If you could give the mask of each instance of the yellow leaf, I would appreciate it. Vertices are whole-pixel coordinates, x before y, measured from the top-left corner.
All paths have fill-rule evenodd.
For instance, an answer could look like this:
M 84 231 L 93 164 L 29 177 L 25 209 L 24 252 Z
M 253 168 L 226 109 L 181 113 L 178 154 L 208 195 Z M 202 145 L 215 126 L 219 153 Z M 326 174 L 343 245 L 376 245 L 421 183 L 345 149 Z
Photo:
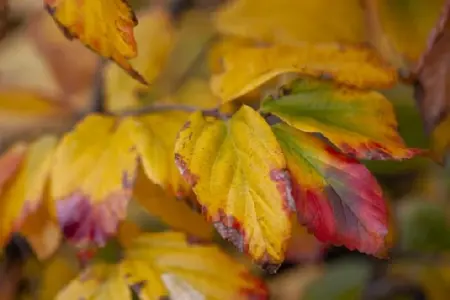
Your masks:
M 290 197 L 290 186 L 289 177 L 286 171 L 286 162 L 279 145 L 269 126 L 261 116 L 248 106 L 244 106 L 227 122 L 204 116 L 199 112 L 193 114 L 180 132 L 175 148 L 175 159 L 181 173 L 194 189 L 199 201 L 221 235 L 232 242 L 241 251 L 247 252 L 261 264 L 278 264 L 283 261 L 286 244 L 291 228 L 289 215 L 294 206 Z
M 302 45 L 297 47 L 283 46 L 244 46 L 238 44 L 223 55 L 224 72 L 212 76 L 211 83 L 213 92 L 225 102 L 232 100 L 249 92 L 276 76 L 286 73 L 296 73 L 321 78 L 332 79 L 338 83 L 359 88 L 382 88 L 389 87 L 395 83 L 397 79 L 396 71 L 384 63 L 378 55 L 369 48 L 359 46 L 331 44 L 323 45 Z
M 136 293 L 139 299 L 161 299 L 165 298 L 178 299 L 202 299 L 221 300 L 248 299 L 253 297 L 264 300 L 267 296 L 264 284 L 249 273 L 243 265 L 238 264 L 214 246 L 190 244 L 184 234 L 172 232 L 145 234 L 140 236 L 126 252 L 123 259 L 116 265 L 111 265 L 99 263 L 90 267 L 61 291 L 56 299 L 119 299 L 123 300 L 132 299 L 130 288 Z M 226 266 L 226 268 L 218 268 L 218 266 Z
M 115 233 L 119 221 L 125 218 L 127 205 L 132 193 L 132 189 L 137 161 L 137 155 L 126 124 L 114 118 L 94 114 L 88 116 L 76 126 L 73 131 L 65 135 L 57 148 L 51 175 L 51 195 L 56 207 L 56 214 L 67 238 L 83 247 L 91 241 L 103 246 L 107 237 Z
M 137 80 L 145 84 L 145 79 L 137 72 L 133 68 L 127 60 L 137 55 L 136 42 L 133 35 L 133 30 L 138 22 L 129 4 L 124 0 L 117 0 L 109 1 L 101 0 L 97 1 L 57 0 L 44 0 L 46 8 L 69 39 L 76 38 L 93 50 L 106 58 L 110 58 Z
M 130 61 L 131 65 L 139 72 L 140 72 L 148 83 L 152 83 L 157 77 L 165 65 L 175 40 L 175 33 L 168 13 L 159 7 L 156 7 L 143 15 L 139 18 L 139 23 L 135 29 L 135 33 L 139 55 Z M 109 64 L 105 70 L 105 82 L 107 102 L 108 108 L 113 111 L 122 110 L 140 105 L 136 93 L 140 89 L 145 88 L 145 86 L 126 75 L 117 65 Z
M 48 176 L 52 161 L 53 152 L 57 141 L 55 137 L 51 136 L 45 136 L 30 145 L 16 175 L 7 184 L 4 188 L 0 197 L 0 244 L 3 245 L 9 239 L 12 232 L 18 231 L 28 216 L 37 212 L 43 201 L 44 194 L 44 190 L 48 181 Z
M 183 231 L 193 236 L 208 240 L 212 237 L 212 226 L 204 220 L 204 218 L 199 214 L 193 211 L 183 199 L 177 199 L 172 195 L 166 192 L 160 187 L 150 182 L 142 172 L 138 172 L 133 194 L 135 198 L 149 213 L 161 219 L 162 221 L 175 230 Z
M 150 180 L 168 190 L 174 195 L 182 197 L 188 193 L 190 189 L 179 173 L 173 160 L 173 150 L 177 133 L 188 118 L 188 114 L 184 112 L 174 111 L 169 112 L 155 113 L 142 116 L 125 118 L 123 123 L 129 130 L 129 134 L 130 138 L 133 142 L 140 157 L 145 173 Z
M 359 0 L 349 0 L 336 2 L 321 0 L 312 1 L 308 0 L 236 0 L 230 2 L 216 16 L 216 25 L 222 33 L 244 37 L 269 42 L 292 44 L 297 44 L 304 41 L 309 42 L 363 42 L 365 38 L 363 12 Z

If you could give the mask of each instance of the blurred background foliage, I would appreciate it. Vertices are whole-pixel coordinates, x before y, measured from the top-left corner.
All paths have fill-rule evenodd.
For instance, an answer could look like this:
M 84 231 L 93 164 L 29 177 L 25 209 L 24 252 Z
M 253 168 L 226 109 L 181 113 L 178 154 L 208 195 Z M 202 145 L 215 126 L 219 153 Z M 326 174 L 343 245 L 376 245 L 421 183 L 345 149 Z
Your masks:
M 402 162 L 365 162 L 383 186 L 390 204 L 394 245 L 388 260 L 380 260 L 341 248 L 322 245 L 301 229 L 295 234 L 290 247 L 287 261 L 276 275 L 264 275 L 274 299 L 288 300 L 293 299 L 420 299 L 445 300 L 450 298 L 450 174 L 425 156 Z M 98 88 L 97 76 L 100 59 L 77 42 L 67 41 L 43 10 L 41 1 L 10 1 L 8 20 L 0 29 L 0 151 L 16 140 L 30 140 L 45 132 L 61 133 L 72 127 L 81 116 L 92 109 L 92 96 Z M 121 109 L 150 103 L 157 100 L 190 104 L 205 108 L 214 107 L 217 103 L 208 86 L 209 68 L 206 49 L 215 37 L 210 14 L 223 0 L 172 0 L 168 5 L 173 11 L 176 32 L 175 43 L 157 80 L 148 90 L 138 88 L 132 92 L 117 70 L 105 70 L 110 78 L 106 85 L 110 110 Z M 29 252 L 26 245 L 16 243 L 3 251 L 3 258 L 17 257 L 21 265 L 19 274 L 14 273 L 14 269 L 4 261 L 0 281 L 0 293 L 6 295 L 9 289 L 17 291 L 21 299 L 49 299 L 79 271 L 75 253 L 65 245 L 47 262 L 38 262 Z M 443 0 L 380 0 L 384 29 L 392 38 L 394 46 L 403 51 L 409 65 L 423 52 L 427 37 L 439 14 Z M 401 84 L 393 89 L 383 92 L 395 107 L 401 135 L 409 147 L 428 148 L 429 142 L 413 97 L 411 85 Z M 164 230 L 167 226 L 156 217 L 150 215 L 134 201 L 130 208 L 129 218 L 139 223 L 142 228 L 152 231 Z M 132 4 L 142 16 L 149 4 L 158 5 L 166 1 L 131 0 Z M 250 262 L 218 237 L 218 242 L 239 260 L 251 266 Z M 251 94 L 241 100 L 223 106 L 223 110 L 233 110 L 239 103 L 255 101 Z M 105 258 L 115 255 L 115 243 L 111 242 L 99 255 Z M 37 96 L 46 98 L 45 102 L 34 101 Z M 325 8 L 323 14 L 333 14 Z M 255 272 L 261 272 L 258 268 L 253 267 Z M 171 33 L 162 32 L 163 37 Z

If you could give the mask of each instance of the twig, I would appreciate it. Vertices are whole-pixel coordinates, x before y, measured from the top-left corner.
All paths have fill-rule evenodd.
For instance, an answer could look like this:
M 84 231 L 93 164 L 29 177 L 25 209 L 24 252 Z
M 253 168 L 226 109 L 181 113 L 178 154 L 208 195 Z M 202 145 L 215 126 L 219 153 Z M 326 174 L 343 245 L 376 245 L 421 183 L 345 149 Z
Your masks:
M 100 59 L 95 73 L 93 85 L 93 90 L 91 106 L 89 113 L 106 113 L 105 97 L 105 93 L 104 76 L 103 72 L 106 61 L 105 59 Z
M 180 104 L 156 104 L 158 103 L 149 105 L 122 111 L 112 115 L 124 117 L 127 116 L 137 116 L 154 113 L 172 111 L 181 111 L 188 112 L 192 113 L 198 111 L 202 111 L 203 115 L 208 116 L 213 116 L 222 119 L 227 119 L 228 117 L 220 112 L 218 108 L 207 110 L 202 110 L 197 107 L 193 106 L 186 105 Z

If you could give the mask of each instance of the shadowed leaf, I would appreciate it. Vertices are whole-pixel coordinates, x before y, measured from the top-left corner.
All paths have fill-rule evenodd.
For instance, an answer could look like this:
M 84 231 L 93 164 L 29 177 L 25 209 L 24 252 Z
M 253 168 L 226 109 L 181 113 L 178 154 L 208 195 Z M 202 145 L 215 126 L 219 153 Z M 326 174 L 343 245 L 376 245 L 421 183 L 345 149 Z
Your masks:
M 369 254 L 379 254 L 385 250 L 386 245 L 385 238 L 388 232 L 388 218 L 386 205 L 382 197 L 382 192 L 376 180 L 364 166 L 357 161 L 338 152 L 325 142 L 313 136 L 283 124 L 277 124 L 272 128 L 286 157 L 288 169 L 292 178 L 292 193 L 296 203 L 299 223 L 306 225 L 309 229 L 319 240 L 336 245 L 343 245 L 352 250 L 356 249 Z
M 191 209 L 184 199 L 178 199 L 173 195 L 165 191 L 159 186 L 149 181 L 141 170 L 138 174 L 133 192 L 133 195 L 138 202 L 148 211 L 148 213 L 157 217 L 162 221 L 175 230 L 182 231 L 199 238 L 208 240 L 211 239 L 213 231 L 211 224 L 207 223 L 202 216 Z

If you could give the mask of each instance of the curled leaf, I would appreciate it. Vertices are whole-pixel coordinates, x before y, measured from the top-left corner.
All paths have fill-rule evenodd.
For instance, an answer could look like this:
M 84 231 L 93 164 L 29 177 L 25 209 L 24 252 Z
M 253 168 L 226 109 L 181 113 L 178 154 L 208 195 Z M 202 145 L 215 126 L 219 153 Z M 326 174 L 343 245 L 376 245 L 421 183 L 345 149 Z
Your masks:
M 343 245 L 350 249 L 356 249 L 362 252 L 378 255 L 385 250 L 386 244 L 385 239 L 388 233 L 388 219 L 386 205 L 382 196 L 382 191 L 376 180 L 370 173 L 365 166 L 335 150 L 327 143 L 313 136 L 283 124 L 277 124 L 272 128 L 286 157 L 288 167 L 292 180 L 292 193 L 297 207 L 298 221 L 307 226 L 319 240 L 337 245 Z
M 406 159 L 414 156 L 419 150 L 407 148 L 397 130 L 397 122 L 392 104 L 381 94 L 375 91 L 358 90 L 345 87 L 339 87 L 326 82 L 302 80 L 295 82 L 292 86 L 289 94 L 278 99 L 270 99 L 262 104 L 262 111 L 274 114 L 290 125 L 305 132 L 314 132 L 321 133 L 342 151 L 360 159 Z
M 283 261 L 287 241 L 291 228 L 289 217 L 294 208 L 291 200 L 289 176 L 286 170 L 286 162 L 279 146 L 269 126 L 261 116 L 248 106 L 244 106 L 227 122 L 204 116 L 199 112 L 193 114 L 180 132 L 175 147 L 175 157 L 178 168 L 186 180 L 193 188 L 205 212 L 218 231 L 225 239 L 229 240 L 241 251 L 247 252 L 257 261 L 270 267 Z
M 223 59 L 224 71 L 213 76 L 211 83 L 212 89 L 224 102 L 232 100 L 249 92 L 271 79 L 285 73 L 294 73 L 333 80 L 343 85 L 360 88 L 382 88 L 391 87 L 397 81 L 397 75 L 395 70 L 382 61 L 378 54 L 368 48 L 360 46 L 333 44 L 317 45 L 304 44 L 295 47 L 287 46 L 248 46 L 237 44 L 235 48 L 224 54 Z
M 65 235 L 68 239 L 80 246 L 84 246 L 92 242 L 102 245 L 106 242 L 106 238 L 116 232 L 119 221 L 125 218 L 127 205 L 131 196 L 137 161 L 137 155 L 132 141 L 129 136 L 129 131 L 125 123 L 121 124 L 116 118 L 97 115 L 90 115 L 78 124 L 73 131 L 65 135 L 56 150 L 51 176 L 51 195 L 55 202 L 56 213 Z
M 212 299 L 218 300 L 227 299 L 267 299 L 267 292 L 263 283 L 248 272 L 245 267 L 235 262 L 213 245 L 193 245 L 189 243 L 187 237 L 181 233 L 167 232 L 166 233 L 144 234 L 138 237 L 126 251 L 123 259 L 115 265 L 98 263 L 91 266 L 59 293 L 57 299 L 117 299 L 133 299 L 131 289 L 139 299 Z M 217 266 L 226 266 L 226 268 L 217 268 Z

